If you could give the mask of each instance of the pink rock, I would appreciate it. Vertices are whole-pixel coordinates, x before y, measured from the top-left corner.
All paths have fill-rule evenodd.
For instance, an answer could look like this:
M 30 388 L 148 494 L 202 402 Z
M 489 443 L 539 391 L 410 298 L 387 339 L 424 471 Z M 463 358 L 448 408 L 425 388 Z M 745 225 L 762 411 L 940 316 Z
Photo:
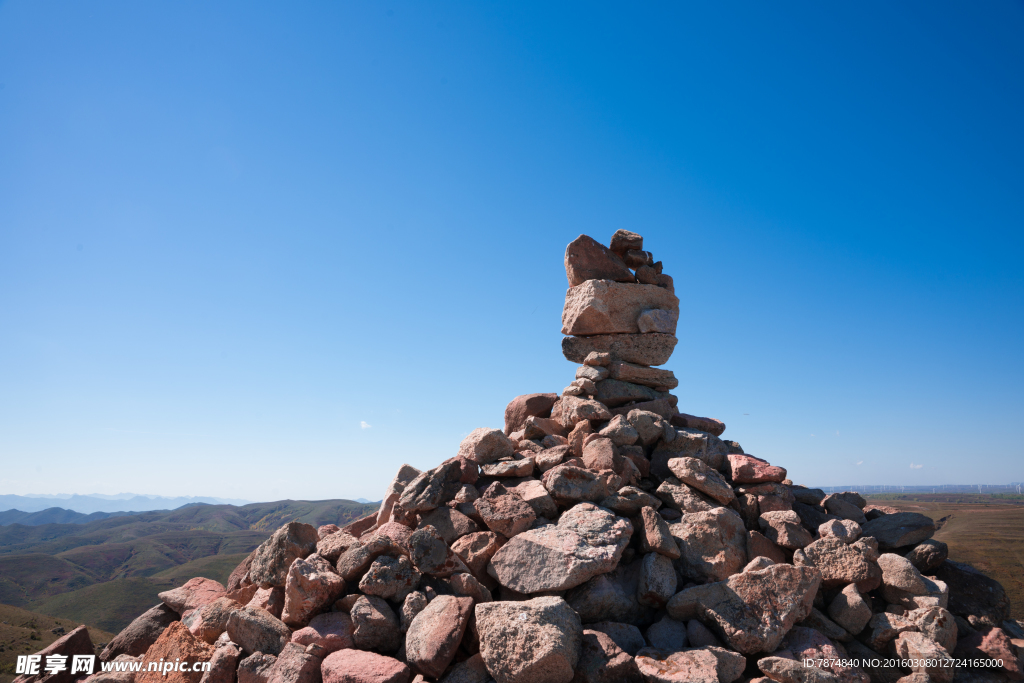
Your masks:
M 668 361 L 677 342 L 677 337 L 669 334 L 650 333 L 646 334 L 616 334 L 581 337 L 569 336 L 562 338 L 562 352 L 567 360 L 577 363 L 586 363 L 591 354 L 605 354 L 599 364 L 605 364 L 612 360 L 619 360 L 646 366 L 662 365 Z
M 564 464 L 555 467 L 545 473 L 542 478 L 542 483 L 556 503 L 563 505 L 570 505 L 583 501 L 599 502 L 608 496 L 610 492 L 606 480 L 597 473 L 584 468 Z
M 308 560 L 296 559 L 291 565 L 286 580 L 284 605 L 281 619 L 287 624 L 300 627 L 305 625 L 311 617 L 333 604 L 345 591 L 345 582 L 326 559 L 313 555 Z
M 567 291 L 562 320 L 562 334 L 579 336 L 640 333 L 637 320 L 646 310 L 659 309 L 678 314 L 679 300 L 664 288 L 650 285 L 622 283 L 606 280 L 589 280 Z
M 492 557 L 489 570 L 502 585 L 521 593 L 534 593 L 553 590 L 565 590 L 581 584 L 596 575 L 610 571 L 615 568 L 632 533 L 632 526 L 628 521 L 590 503 L 581 503 L 562 514 L 557 525 L 551 525 L 524 532 L 513 538 Z
M 610 241 L 610 250 L 622 259 L 631 250 L 643 250 L 643 237 L 637 233 L 622 229 L 618 229 L 613 235 Z
M 321 540 L 327 536 L 336 532 L 341 528 L 334 524 L 321 525 L 321 526 L 317 528 L 317 535 L 319 540 Z
M 530 528 L 536 518 L 536 514 L 531 506 L 520 498 L 516 492 L 507 490 L 500 482 L 493 482 L 479 499 L 474 503 L 478 512 L 489 529 L 510 538 Z
M 269 672 L 268 683 L 321 683 L 321 671 L 322 659 L 305 651 L 303 647 L 294 643 L 288 643 L 277 657 Z
M 685 514 L 680 522 L 670 525 L 670 530 L 681 550 L 680 570 L 686 576 L 698 581 L 720 581 L 740 571 L 748 560 L 746 554 L 747 534 L 741 518 L 732 509 L 719 507 L 705 512 L 694 512 Z
M 221 597 L 226 593 L 224 586 L 218 582 L 211 579 L 196 577 L 188 581 L 178 588 L 160 593 L 158 596 L 166 605 L 180 614 L 196 609 Z
M 413 673 L 408 666 L 393 658 L 371 652 L 348 649 L 334 652 L 324 659 L 321 668 L 323 683 L 409 683 Z
M 294 632 L 290 641 L 306 647 L 311 644 L 316 644 L 324 648 L 328 654 L 343 649 L 354 647 L 353 636 L 354 626 L 349 615 L 343 612 L 329 612 L 313 617 L 307 626 Z
M 564 259 L 566 273 L 570 288 L 589 280 L 611 280 L 621 282 L 635 282 L 635 277 L 619 256 L 589 236 L 581 235 L 567 246 Z
M 787 562 L 787 558 L 783 550 L 770 541 L 758 531 L 748 531 L 747 554 L 749 559 L 753 559 L 759 556 L 766 557 L 776 563 L 783 563 Z
M 227 597 L 222 597 L 199 608 L 199 618 L 195 620 L 189 630 L 193 635 L 209 644 L 213 644 L 226 629 L 227 621 L 230 613 L 243 607 L 243 605 Z
M 435 598 L 413 619 L 406 636 L 406 659 L 413 669 L 426 676 L 438 679 L 451 662 L 461 642 L 471 615 L 474 602 L 471 597 L 441 596 Z
M 509 435 L 524 428 L 526 418 L 530 416 L 545 418 L 550 417 L 553 406 L 558 398 L 558 394 L 550 393 L 536 393 L 517 396 L 508 404 L 505 410 L 505 423 L 504 434 Z
M 145 661 L 174 661 L 178 659 L 191 662 L 202 661 L 209 661 L 214 651 L 211 646 L 193 637 L 182 622 L 173 622 L 150 648 L 145 655 Z M 135 677 L 136 683 L 199 683 L 203 672 L 184 671 L 170 672 L 165 675 L 158 671 L 148 671 L 144 669 Z
M 495 553 L 507 542 L 507 538 L 495 532 L 478 532 L 470 534 L 458 539 L 452 544 L 451 548 L 462 560 L 474 576 L 480 579 L 486 576 L 486 567 Z
M 284 605 L 284 587 L 275 587 L 271 588 L 259 588 L 246 605 L 264 610 L 276 617 L 280 620 Z
M 673 426 L 677 427 L 694 429 L 709 433 L 715 436 L 720 436 L 725 430 L 726 426 L 724 422 L 712 418 L 695 416 L 683 413 L 678 413 L 671 416 L 670 421 Z
M 732 648 L 744 654 L 773 651 L 793 626 L 810 615 L 814 597 L 822 580 L 816 569 L 785 564 L 775 564 L 763 570 L 734 574 L 725 581 L 694 586 L 683 590 L 671 598 L 666 607 L 669 616 L 677 620 L 689 620 L 697 618 L 713 628 Z
M 713 653 L 707 650 L 690 650 L 672 653 L 668 653 L 650 648 L 639 651 L 635 659 L 638 668 L 645 680 L 654 683 L 719 683 L 718 660 Z
M 964 638 L 957 644 L 956 651 L 957 655 L 974 659 L 989 659 L 1002 661 L 1001 672 L 1012 680 L 1019 680 L 1024 679 L 1021 662 L 1015 654 L 1015 648 L 1009 637 L 1003 629 L 987 627 Z
M 15 683 L 34 683 L 38 681 L 45 681 L 45 683 L 71 683 L 74 677 L 70 674 L 70 666 L 71 658 L 75 655 L 93 655 L 95 651 L 87 630 L 84 625 L 76 628 L 36 653 L 41 656 L 40 675 L 33 676 L 21 675 L 14 679 Z M 67 657 L 68 666 L 66 670 L 53 674 L 46 674 L 43 670 L 47 661 L 47 656 L 62 656 Z M 191 637 L 186 628 L 178 622 L 173 622 L 179 624 L 180 629 Z
M 766 461 L 749 455 L 732 453 L 727 455 L 728 467 L 728 472 L 733 484 L 744 484 L 768 482 L 780 482 L 786 479 L 787 473 L 784 468 L 772 466 Z
M 459 456 L 480 464 L 490 463 L 501 458 L 511 457 L 516 449 L 510 440 L 500 429 L 480 428 L 474 430 L 461 442 L 458 453 Z
M 598 401 L 581 397 L 565 395 L 560 402 L 561 407 L 560 418 L 561 424 L 568 430 L 572 430 L 577 423 L 586 420 L 610 420 L 612 415 L 607 406 Z
M 622 458 L 613 442 L 608 438 L 598 437 L 589 440 L 584 445 L 582 458 L 587 467 L 594 471 L 611 470 L 621 473 L 623 465 Z

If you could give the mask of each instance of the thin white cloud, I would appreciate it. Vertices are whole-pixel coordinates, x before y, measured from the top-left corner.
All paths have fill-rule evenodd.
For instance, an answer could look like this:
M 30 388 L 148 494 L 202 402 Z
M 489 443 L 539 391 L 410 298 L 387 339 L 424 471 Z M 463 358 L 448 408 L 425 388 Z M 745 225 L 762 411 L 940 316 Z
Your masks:
M 365 421 L 360 421 L 360 425 L 361 429 L 370 429 L 371 425 Z
M 862 465 L 864 461 L 862 460 L 855 463 L 857 466 Z
M 923 466 L 923 464 L 914 464 L 912 461 L 910 464 L 910 468 L 913 469 L 921 469 Z

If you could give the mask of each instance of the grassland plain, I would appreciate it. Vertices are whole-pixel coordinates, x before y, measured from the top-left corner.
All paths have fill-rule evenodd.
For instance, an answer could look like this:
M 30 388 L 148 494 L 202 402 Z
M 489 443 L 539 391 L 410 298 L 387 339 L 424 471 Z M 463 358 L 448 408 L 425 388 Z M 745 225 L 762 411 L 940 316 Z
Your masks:
M 236 507 L 228 505 L 192 505 L 173 511 L 150 512 L 108 518 L 84 524 L 11 525 L 0 527 L 0 603 L 22 608 L 98 627 L 116 633 L 141 613 L 158 602 L 157 594 L 199 575 L 225 582 L 233 567 L 282 524 L 297 520 L 317 526 L 329 523 L 343 525 L 376 510 L 377 505 L 341 500 L 323 501 L 282 501 Z
M 1018 619 L 1024 618 L 1024 496 L 997 496 L 977 494 L 908 494 L 899 496 L 885 495 L 868 496 L 869 503 L 890 506 L 927 515 L 941 525 L 934 537 L 948 544 L 950 559 L 970 564 L 1002 584 L 1006 590 L 1011 602 L 1011 617 Z
M 36 652 L 45 647 L 60 637 L 60 632 L 54 633 L 54 629 L 62 629 L 69 631 L 78 626 L 79 622 L 67 618 L 55 617 L 30 611 L 16 607 L 0 604 L 0 683 L 9 683 L 16 677 L 14 673 L 17 656 Z M 107 643 L 114 637 L 114 633 L 89 626 L 88 630 L 93 644 Z

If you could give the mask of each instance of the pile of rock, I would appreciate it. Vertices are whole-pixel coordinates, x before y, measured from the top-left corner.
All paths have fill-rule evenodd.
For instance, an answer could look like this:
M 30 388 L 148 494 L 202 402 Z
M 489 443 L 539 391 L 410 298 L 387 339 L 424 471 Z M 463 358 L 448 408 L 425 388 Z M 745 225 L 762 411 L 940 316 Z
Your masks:
M 660 369 L 674 349 L 679 306 L 671 280 L 633 232 L 618 231 L 608 248 L 583 235 L 568 246 L 564 263 L 570 284 L 563 313 L 564 355 L 581 366 L 563 393 L 518 396 L 506 407 L 504 429 L 476 429 L 461 443 L 456 456 L 425 472 L 403 465 L 388 488 L 378 513 L 343 528 L 287 523 L 237 567 L 226 586 L 199 577 L 168 593 L 105 648 L 103 660 L 211 658 L 207 673 L 171 673 L 166 679 L 203 683 L 344 683 L 440 681 L 447 683 L 603 683 L 653 681 L 820 683 L 999 681 L 1022 678 L 1021 624 L 1007 620 L 1008 600 L 998 583 L 948 558 L 946 545 L 931 539 L 936 526 L 924 515 L 874 508 L 853 491 L 829 495 L 791 483 L 784 469 L 745 453 L 738 443 L 721 439 L 724 423 L 678 412 L 673 372 Z M 156 683 L 160 674 L 98 674 L 92 683 Z

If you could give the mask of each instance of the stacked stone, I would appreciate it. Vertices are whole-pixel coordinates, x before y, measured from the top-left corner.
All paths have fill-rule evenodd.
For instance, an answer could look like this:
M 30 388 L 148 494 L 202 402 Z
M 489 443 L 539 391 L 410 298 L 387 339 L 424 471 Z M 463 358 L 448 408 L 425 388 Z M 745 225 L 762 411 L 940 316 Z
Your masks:
M 618 232 L 609 249 L 581 236 L 567 249 L 566 357 L 583 364 L 568 391 L 518 396 L 506 408 L 504 429 L 477 428 L 461 443 L 456 456 L 425 472 L 404 464 L 388 488 L 377 513 L 344 527 L 287 523 L 234 570 L 226 586 L 201 577 L 160 595 L 162 603 L 134 621 L 103 651 L 103 661 L 210 658 L 209 672 L 97 674 L 93 683 L 399 683 L 434 681 L 449 683 L 665 683 L 903 683 L 996 682 L 1021 679 L 1022 624 L 1007 620 L 1008 600 L 1000 584 L 948 558 L 945 544 L 931 539 L 936 525 L 923 515 L 869 506 L 856 492 L 832 494 L 792 484 L 785 469 L 745 453 L 738 443 L 721 439 L 724 423 L 676 413 L 671 373 L 653 368 L 669 359 L 679 302 L 637 234 Z M 47 648 L 89 648 L 78 629 L 75 643 Z

